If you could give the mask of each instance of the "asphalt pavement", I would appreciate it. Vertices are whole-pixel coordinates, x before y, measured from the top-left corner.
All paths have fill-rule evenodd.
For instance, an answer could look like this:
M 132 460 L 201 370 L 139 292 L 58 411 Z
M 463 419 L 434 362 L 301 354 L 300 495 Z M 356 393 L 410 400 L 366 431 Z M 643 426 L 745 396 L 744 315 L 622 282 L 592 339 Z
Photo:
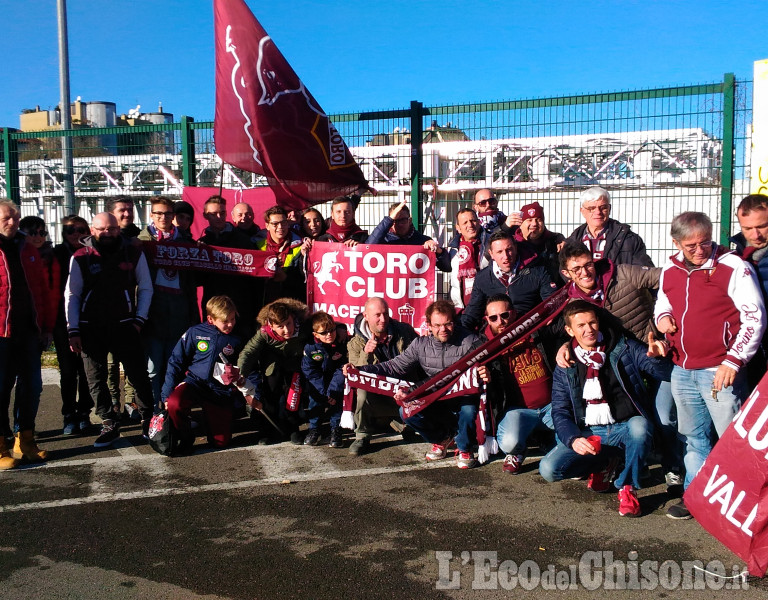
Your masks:
M 119 441 L 110 449 L 93 449 L 95 435 L 64 438 L 61 434 L 60 399 L 56 371 L 48 371 L 37 424 L 39 445 L 50 452 L 49 462 L 0 473 L 0 587 L 6 597 L 32 599 L 189 599 L 492 598 L 526 597 L 549 598 L 696 598 L 766 598 L 768 583 L 754 578 L 742 579 L 745 564 L 693 521 L 673 521 L 665 516 L 666 507 L 677 499 L 666 490 L 660 467 L 653 465 L 648 486 L 639 493 L 643 516 L 633 519 L 618 516 L 616 493 L 594 494 L 580 480 L 548 485 L 536 471 L 537 455 L 528 457 L 520 475 L 503 474 L 501 458 L 469 471 L 457 469 L 452 459 L 426 464 L 424 443 L 405 443 L 394 432 L 377 435 L 368 454 L 355 458 L 345 448 L 258 445 L 245 421 L 238 423 L 233 448 L 212 452 L 199 437 L 194 456 L 168 458 L 156 454 L 141 438 L 139 425 L 124 426 Z

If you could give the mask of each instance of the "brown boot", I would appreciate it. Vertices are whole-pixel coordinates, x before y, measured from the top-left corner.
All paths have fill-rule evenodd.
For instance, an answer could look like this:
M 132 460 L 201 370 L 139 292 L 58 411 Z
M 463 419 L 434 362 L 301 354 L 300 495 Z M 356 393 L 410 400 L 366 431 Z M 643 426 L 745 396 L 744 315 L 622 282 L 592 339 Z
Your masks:
M 0 433 L 0 470 L 7 470 L 15 468 L 18 465 L 18 461 L 14 458 L 12 456 L 6 445 L 5 439 Z
M 17 459 L 24 458 L 31 462 L 41 462 L 46 460 L 48 455 L 47 451 L 39 449 L 34 439 L 34 434 L 33 430 L 17 432 L 14 446 L 12 452 L 13 457 Z

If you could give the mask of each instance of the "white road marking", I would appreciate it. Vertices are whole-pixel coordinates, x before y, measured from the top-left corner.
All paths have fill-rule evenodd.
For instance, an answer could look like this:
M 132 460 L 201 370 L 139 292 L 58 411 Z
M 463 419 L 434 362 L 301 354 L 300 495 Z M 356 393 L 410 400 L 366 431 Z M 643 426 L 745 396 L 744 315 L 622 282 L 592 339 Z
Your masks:
M 159 488 L 153 488 L 130 492 L 114 492 L 96 493 L 89 496 L 48 501 L 24 503 L 13 505 L 0 506 L 0 513 L 47 509 L 107 502 L 136 500 L 166 496 L 219 491 L 240 490 L 281 484 L 284 477 L 271 477 L 265 479 L 227 482 L 202 485 Z M 455 463 L 449 459 L 432 463 L 423 462 L 395 467 L 384 467 L 320 473 L 312 472 L 291 475 L 291 483 L 307 482 L 365 476 L 454 467 Z

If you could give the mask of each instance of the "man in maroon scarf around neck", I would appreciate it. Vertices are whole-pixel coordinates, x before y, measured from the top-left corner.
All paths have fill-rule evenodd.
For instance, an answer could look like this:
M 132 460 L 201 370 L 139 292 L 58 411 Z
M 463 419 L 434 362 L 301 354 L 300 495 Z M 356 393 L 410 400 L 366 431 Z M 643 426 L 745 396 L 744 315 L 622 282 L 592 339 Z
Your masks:
M 366 241 L 368 237 L 368 232 L 361 229 L 355 222 L 355 216 L 356 204 L 350 197 L 344 196 L 340 196 L 332 200 L 331 219 L 327 232 L 318 238 L 318 241 L 343 243 L 348 246 L 355 246 Z

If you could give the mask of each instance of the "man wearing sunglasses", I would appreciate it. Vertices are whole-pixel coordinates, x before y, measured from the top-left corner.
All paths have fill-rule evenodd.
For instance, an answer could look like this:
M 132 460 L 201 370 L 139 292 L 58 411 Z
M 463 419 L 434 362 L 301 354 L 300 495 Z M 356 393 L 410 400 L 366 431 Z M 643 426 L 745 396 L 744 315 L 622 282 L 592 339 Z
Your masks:
M 590 250 L 594 259 L 609 258 L 616 264 L 634 264 L 643 266 L 654 267 L 653 263 L 647 253 L 644 242 L 640 236 L 631 230 L 629 225 L 620 222 L 609 218 L 611 210 L 610 195 L 608 191 L 598 186 L 593 186 L 583 192 L 580 197 L 581 207 L 581 213 L 585 220 L 584 224 L 578 227 L 567 239 L 583 242 Z
M 478 375 L 487 385 L 487 395 L 493 415 L 492 423 L 496 424 L 496 437 L 499 447 L 506 454 L 502 470 L 509 474 L 518 474 L 526 455 L 528 437 L 535 432 L 547 433 L 545 444 L 547 451 L 552 445 L 554 427 L 551 414 L 552 371 L 543 348 L 535 334 L 517 343 L 498 358 L 478 368 Z M 502 294 L 490 297 L 485 309 L 485 339 L 497 337 L 517 316 L 508 297 Z

